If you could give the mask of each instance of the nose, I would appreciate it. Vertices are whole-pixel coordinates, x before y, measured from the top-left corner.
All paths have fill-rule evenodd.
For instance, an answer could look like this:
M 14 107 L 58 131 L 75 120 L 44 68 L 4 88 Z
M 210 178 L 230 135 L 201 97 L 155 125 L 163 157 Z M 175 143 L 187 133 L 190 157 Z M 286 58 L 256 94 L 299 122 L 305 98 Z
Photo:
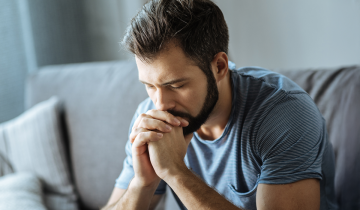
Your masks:
M 175 107 L 175 103 L 171 96 L 174 94 L 169 93 L 169 91 L 158 88 L 155 95 L 155 105 L 158 110 L 165 111 L 173 109 Z

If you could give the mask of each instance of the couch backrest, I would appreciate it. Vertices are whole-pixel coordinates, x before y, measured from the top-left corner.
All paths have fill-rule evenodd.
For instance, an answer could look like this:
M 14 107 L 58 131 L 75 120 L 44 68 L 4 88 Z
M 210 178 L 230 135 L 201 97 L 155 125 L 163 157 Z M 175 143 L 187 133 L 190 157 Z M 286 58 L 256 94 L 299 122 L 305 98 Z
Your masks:
M 137 68 L 134 61 L 116 61 L 112 62 L 101 62 L 48 66 L 27 77 L 25 104 L 27 109 L 53 95 L 57 95 L 63 102 L 63 118 L 66 128 L 69 156 L 74 181 L 81 200 L 85 208 L 97 209 L 105 204 L 109 198 L 115 183 L 115 180 L 120 174 L 125 156 L 125 148 L 131 119 L 139 103 L 147 97 L 144 86 L 138 80 Z
M 329 139 L 332 143 L 335 155 L 335 182 L 336 198 L 339 205 L 340 209 L 360 209 L 360 67 L 356 66 L 343 68 L 291 71 L 277 71 L 291 79 L 302 87 L 313 99 L 326 120 Z

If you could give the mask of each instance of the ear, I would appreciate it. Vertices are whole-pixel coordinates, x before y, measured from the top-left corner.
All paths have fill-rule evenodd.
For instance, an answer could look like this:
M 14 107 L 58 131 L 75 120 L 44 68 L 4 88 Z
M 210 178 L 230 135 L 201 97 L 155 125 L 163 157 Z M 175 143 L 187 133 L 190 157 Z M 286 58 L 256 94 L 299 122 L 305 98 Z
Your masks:
M 228 72 L 228 57 L 226 53 L 224 52 L 218 52 L 214 57 L 211 63 L 212 68 L 216 82 L 220 82 L 223 78 L 224 79 Z

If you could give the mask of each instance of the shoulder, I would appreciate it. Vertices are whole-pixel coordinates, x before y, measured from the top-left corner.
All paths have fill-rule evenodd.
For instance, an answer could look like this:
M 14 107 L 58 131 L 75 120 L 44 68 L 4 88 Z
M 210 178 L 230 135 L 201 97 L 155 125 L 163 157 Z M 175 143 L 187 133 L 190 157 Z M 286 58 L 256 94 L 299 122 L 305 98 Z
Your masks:
M 324 131 L 325 133 L 325 122 L 319 110 L 308 94 L 302 93 L 304 94 L 288 94 L 277 103 L 270 107 L 270 109 L 261 116 L 259 121 L 256 139 L 256 144 L 261 156 L 265 159 L 278 154 L 293 147 L 292 151 L 302 150 L 304 149 L 309 150 L 325 138 Z
M 242 107 L 242 109 L 248 110 L 245 114 L 250 121 L 263 128 L 263 126 L 260 126 L 264 120 L 273 121 L 282 121 L 294 117 L 298 118 L 297 121 L 306 120 L 313 120 L 315 117 L 317 124 L 322 117 L 316 105 L 310 96 L 301 87 L 291 80 L 283 75 L 260 67 L 246 67 L 235 69 L 234 64 L 228 66 L 231 70 L 234 93 L 234 97 L 238 106 Z M 270 117 L 276 117 L 274 119 Z
M 232 73 L 232 76 L 236 77 L 235 79 L 244 84 L 254 86 L 259 85 L 263 86 L 267 86 L 274 89 L 280 90 L 291 93 L 305 92 L 301 87 L 291 80 L 285 76 L 276 72 L 260 67 L 253 66 L 237 68 L 236 69 L 235 64 L 229 61 L 229 68 Z
M 309 95 L 305 92 L 301 92 L 297 93 L 287 93 L 282 95 L 279 99 L 275 101 L 271 104 L 267 104 L 263 107 L 259 107 L 263 111 L 259 120 L 259 129 L 263 131 L 267 131 L 269 129 L 274 129 L 280 126 L 282 130 L 289 129 L 292 131 L 310 130 L 315 129 L 321 129 L 324 120 L 320 112 L 315 103 Z

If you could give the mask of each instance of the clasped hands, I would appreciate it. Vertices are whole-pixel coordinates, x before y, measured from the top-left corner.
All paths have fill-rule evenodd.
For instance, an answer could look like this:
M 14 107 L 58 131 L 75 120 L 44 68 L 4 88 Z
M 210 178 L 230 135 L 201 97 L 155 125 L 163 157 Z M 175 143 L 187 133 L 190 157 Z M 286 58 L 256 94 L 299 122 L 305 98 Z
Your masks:
M 193 134 L 188 135 L 184 137 L 182 127 L 186 127 L 189 123 L 184 119 L 180 117 L 176 117 L 166 111 L 154 110 L 150 110 L 145 114 L 141 114 L 134 123 L 130 136 L 130 140 L 132 144 L 132 156 L 134 172 L 135 173 L 134 178 L 138 185 L 142 187 L 157 187 L 160 181 L 160 178 L 166 181 L 167 178 L 179 170 L 187 169 L 183 161 L 189 144 Z

